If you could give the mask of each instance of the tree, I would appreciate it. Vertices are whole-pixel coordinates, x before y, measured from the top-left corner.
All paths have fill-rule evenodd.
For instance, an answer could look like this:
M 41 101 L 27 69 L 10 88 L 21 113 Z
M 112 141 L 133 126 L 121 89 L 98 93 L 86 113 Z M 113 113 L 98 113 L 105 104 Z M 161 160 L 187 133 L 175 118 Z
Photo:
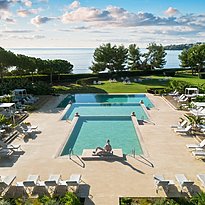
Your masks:
M 205 66 L 205 44 L 200 44 L 202 45 L 196 45 L 191 48 L 187 50 L 183 50 L 181 54 L 180 53 L 179 58 L 181 62 L 181 66 L 184 67 L 188 67 L 192 69 L 192 74 L 193 74 L 197 72 L 199 76 L 201 71 L 202 72 L 204 70 Z
M 200 72 L 204 70 L 205 64 L 205 44 L 201 44 L 203 45 L 197 45 L 193 47 L 188 50 L 188 60 L 190 67 L 196 68 L 195 69 L 195 70 L 198 74 L 199 76 L 200 74 Z
M 139 47 L 136 46 L 136 44 L 131 44 L 130 46 L 129 44 L 128 53 L 128 68 L 131 70 L 136 70 L 140 68 L 141 66 L 141 58 L 140 60 L 141 55 L 140 52 Z
M 108 72 L 116 72 L 121 71 L 126 69 L 125 67 L 127 60 L 127 56 L 128 50 L 122 45 L 118 47 L 115 45 L 113 46 L 109 43 L 101 45 L 99 48 L 96 48 L 94 54 L 93 58 L 94 58 L 93 64 L 90 68 L 94 73 L 98 73 L 106 70 L 107 68 Z
M 74 65 L 70 64 L 71 63 L 65 60 L 58 60 L 60 59 L 52 60 L 45 60 L 37 59 L 37 64 L 39 71 L 39 73 L 45 73 L 50 75 L 50 82 L 52 85 L 53 81 L 53 74 L 59 74 L 59 75 L 63 73 L 71 73 L 73 66 Z
M 15 66 L 16 62 L 16 55 L 10 51 L 6 51 L 6 50 L 0 47 L 0 72 L 1 82 L 3 82 L 3 77 L 5 72 L 8 71 L 8 68 L 14 66 Z
M 142 66 L 145 66 L 146 69 L 152 69 L 150 70 L 157 68 L 164 68 L 162 67 L 166 64 L 165 55 L 166 57 L 166 53 L 163 46 L 162 45 L 158 45 L 155 43 L 152 43 L 147 46 L 148 52 L 144 54 L 143 53 L 144 61 L 142 62 Z
M 60 82 L 60 74 L 68 74 L 72 72 L 73 65 L 69 62 L 65 60 L 57 59 L 52 61 L 53 65 L 55 68 L 54 73 L 58 74 L 58 79 Z

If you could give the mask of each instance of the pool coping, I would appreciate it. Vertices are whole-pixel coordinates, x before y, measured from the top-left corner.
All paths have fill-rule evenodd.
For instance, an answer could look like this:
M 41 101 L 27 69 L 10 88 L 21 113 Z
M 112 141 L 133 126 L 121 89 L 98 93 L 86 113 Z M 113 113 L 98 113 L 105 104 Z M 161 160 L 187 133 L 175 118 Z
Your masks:
M 145 145 L 143 137 L 140 131 L 139 125 L 140 126 L 136 117 L 137 116 L 131 116 L 131 119 L 133 123 L 138 139 L 143 153 L 139 155 L 136 156 L 138 156 L 142 155 L 147 157 L 148 156 L 149 156 L 146 147 L 145 149 Z M 128 154 L 129 156 L 131 155 L 129 154 Z
M 60 145 L 58 150 L 55 156 L 55 158 L 61 157 L 65 157 L 65 156 L 67 157 L 68 155 L 61 156 L 62 153 L 66 144 L 70 137 L 72 132 L 73 132 L 73 131 L 75 127 L 77 122 L 78 122 L 79 118 L 79 116 L 74 116 L 73 120 L 71 122 L 69 130 L 67 136 L 69 137 L 65 138 L 65 139 L 61 145 Z

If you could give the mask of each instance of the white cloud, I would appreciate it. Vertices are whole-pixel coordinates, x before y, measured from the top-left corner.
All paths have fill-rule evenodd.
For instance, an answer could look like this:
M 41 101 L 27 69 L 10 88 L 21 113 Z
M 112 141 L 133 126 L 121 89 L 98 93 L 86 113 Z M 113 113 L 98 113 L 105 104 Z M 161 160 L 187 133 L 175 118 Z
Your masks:
M 36 9 L 27 9 L 29 10 L 25 9 L 22 9 L 17 11 L 17 14 L 22 17 L 26 17 L 26 16 L 39 13 L 42 9 L 40 8 Z
M 176 9 L 172 7 L 169 7 L 164 13 L 166 14 L 164 15 L 170 16 L 174 16 L 179 14 L 180 12 Z
M 109 16 L 108 11 L 96 9 L 96 8 L 81 7 L 74 11 L 68 12 L 66 12 L 62 17 L 62 21 L 63 23 L 78 22 L 82 21 L 83 22 L 89 22 L 102 21 L 109 20 L 110 17 Z
M 52 17 L 42 17 L 38 15 L 39 16 L 35 16 L 37 17 L 31 19 L 31 23 L 36 26 L 40 26 L 39 25 L 47 23 L 47 22 L 56 19 Z
M 80 7 L 80 2 L 78 1 L 73 1 L 69 6 L 70 9 L 72 10 Z
M 32 6 L 32 2 L 29 0 L 24 0 L 23 2 L 25 6 L 30 7 Z

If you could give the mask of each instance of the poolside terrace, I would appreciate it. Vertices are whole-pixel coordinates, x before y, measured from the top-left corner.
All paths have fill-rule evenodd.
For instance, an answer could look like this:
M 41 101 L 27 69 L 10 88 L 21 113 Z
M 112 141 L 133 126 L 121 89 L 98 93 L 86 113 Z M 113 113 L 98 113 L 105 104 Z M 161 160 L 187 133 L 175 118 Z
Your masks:
M 82 162 L 78 157 L 74 156 L 70 159 L 67 157 L 58 157 L 59 152 L 69 133 L 70 121 L 61 121 L 62 114 L 63 110 L 56 107 L 65 96 L 54 96 L 50 97 L 47 103 L 40 109 L 29 116 L 26 121 L 39 126 L 39 128 L 42 132 L 34 139 L 23 139 L 17 138 L 13 144 L 22 144 L 22 148 L 24 152 L 8 161 L 0 159 L 0 174 L 3 175 L 13 174 L 17 176 L 16 181 L 21 181 L 26 179 L 29 174 L 39 174 L 42 180 L 47 179 L 50 174 L 61 174 L 64 180 L 72 174 L 78 173 L 82 175 L 82 184 L 86 184 L 89 189 L 89 198 L 86 199 L 86 205 L 92 204 L 101 205 L 107 204 L 110 205 L 117 205 L 119 202 L 119 196 L 125 196 L 134 197 L 138 196 L 142 197 L 151 196 L 167 196 L 162 190 L 157 194 L 155 190 L 153 175 L 162 174 L 169 179 L 173 179 L 176 185 L 170 192 L 168 196 L 180 196 L 180 192 L 179 187 L 174 177 L 175 174 L 184 174 L 196 184 L 195 188 L 196 192 L 201 187 L 195 176 L 200 173 L 204 173 L 205 167 L 205 163 L 201 160 L 196 160 L 186 148 L 185 144 L 195 143 L 195 139 L 190 136 L 182 136 L 175 133 L 169 126 L 178 122 L 179 117 L 183 116 L 184 112 L 175 110 L 161 97 L 147 94 L 156 107 L 148 111 L 151 118 L 154 123 L 147 123 L 139 127 L 141 134 L 141 143 L 145 155 L 136 157 L 128 156 L 126 161 L 86 161 Z M 183 195 L 186 196 L 185 192 Z

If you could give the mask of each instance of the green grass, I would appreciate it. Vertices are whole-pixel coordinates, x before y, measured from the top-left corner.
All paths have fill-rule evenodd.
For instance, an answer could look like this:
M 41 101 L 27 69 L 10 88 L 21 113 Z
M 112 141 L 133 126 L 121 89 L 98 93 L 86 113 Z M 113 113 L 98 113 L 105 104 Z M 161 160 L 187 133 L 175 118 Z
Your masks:
M 164 78 L 164 76 L 148 76 L 152 79 L 146 80 L 141 81 L 143 82 L 138 83 L 124 84 L 121 82 L 112 83 L 108 81 L 103 81 L 103 84 L 99 85 L 95 85 L 81 86 L 76 84 L 72 84 L 65 86 L 53 86 L 56 92 L 65 93 L 117 93 L 146 93 L 148 88 L 166 88 L 169 82 L 170 81 L 160 81 L 162 80 L 159 80 Z M 171 78 L 170 80 L 184 81 L 192 84 L 197 86 L 201 85 L 205 83 L 204 79 L 199 79 L 198 76 L 193 76 L 190 74 L 186 74 L 180 73 L 176 76 Z

